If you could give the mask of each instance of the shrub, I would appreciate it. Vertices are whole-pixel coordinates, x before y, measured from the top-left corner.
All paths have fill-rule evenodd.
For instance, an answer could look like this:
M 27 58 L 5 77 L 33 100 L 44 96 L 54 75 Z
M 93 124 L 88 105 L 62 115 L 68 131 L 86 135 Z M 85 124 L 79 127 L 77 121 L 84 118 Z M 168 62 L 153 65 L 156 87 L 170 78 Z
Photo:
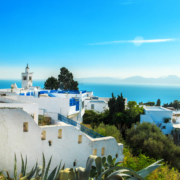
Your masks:
M 1 173 L 3 172 L 0 172 L 0 180 L 6 180 L 5 176 Z
M 99 112 L 92 110 L 86 110 L 84 115 L 83 118 L 83 124 L 91 124 L 91 126 L 94 130 L 94 127 L 100 126 L 98 125 L 102 122 L 106 123 L 104 124 L 109 123 L 109 110 L 105 109 L 107 110 L 102 111 L 104 112 Z
M 85 110 L 85 113 L 83 117 L 83 123 L 86 124 L 91 124 L 93 122 L 98 122 L 98 119 L 99 113 L 93 110 Z
M 144 168 L 155 162 L 156 160 L 152 158 L 149 158 L 149 157 L 142 154 L 141 154 L 138 156 L 133 156 L 133 154 L 132 154 L 130 149 L 129 148 L 125 148 L 123 149 L 124 159 L 122 165 L 122 166 L 130 168 L 134 170 L 135 171 L 139 171 L 139 170 Z
M 111 136 L 115 138 L 118 143 L 123 143 L 123 139 L 121 134 L 120 131 L 115 127 L 117 126 L 111 125 L 106 125 L 102 123 L 98 126 L 99 127 L 94 128 L 94 132 L 95 131 L 104 136 Z
M 170 123 L 168 122 L 172 119 L 170 118 L 164 118 L 164 123 Z
M 176 146 L 173 141 L 173 139 L 169 136 L 165 136 L 158 127 L 154 124 L 149 123 L 145 123 L 139 124 L 139 122 L 135 128 L 134 124 L 131 129 L 127 130 L 127 134 L 126 141 L 127 145 L 131 148 L 134 155 L 138 155 L 141 153 L 145 154 L 145 155 L 155 159 L 163 159 L 173 166 L 179 169 L 180 171 L 180 147 Z
M 144 179 L 149 180 L 156 180 L 154 179 L 163 180 L 178 180 L 180 179 L 180 175 L 178 171 L 173 168 L 171 168 L 167 165 L 165 165 L 160 167 L 154 171 Z
M 143 155 L 145 154 L 141 154 L 138 156 L 133 156 L 130 149 L 128 148 L 124 148 L 124 160 L 122 164 L 123 167 L 127 167 L 133 169 L 135 171 L 139 171 L 139 170 L 144 168 L 155 162 L 156 160 L 152 158 L 148 158 L 150 157 Z M 178 171 L 173 168 L 170 168 L 167 164 L 163 164 L 163 166 L 161 166 L 154 171 L 145 178 L 147 180 L 154 180 L 156 179 L 161 180 L 165 180 L 169 179 L 169 180 L 173 179 L 174 180 L 178 180 L 180 179 L 180 175 Z
M 51 117 L 47 117 L 43 115 L 39 115 L 38 120 L 38 125 L 43 126 L 47 125 L 51 125 Z

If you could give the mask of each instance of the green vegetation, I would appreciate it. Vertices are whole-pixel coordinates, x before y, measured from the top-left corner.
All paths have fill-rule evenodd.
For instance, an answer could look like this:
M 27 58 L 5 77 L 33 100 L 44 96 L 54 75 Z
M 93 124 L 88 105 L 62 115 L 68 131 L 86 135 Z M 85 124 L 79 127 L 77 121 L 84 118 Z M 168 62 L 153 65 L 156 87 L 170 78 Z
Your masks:
M 137 156 L 142 153 L 151 158 L 157 159 L 161 158 L 163 159 L 169 164 L 173 167 L 178 168 L 176 169 L 180 170 L 180 147 L 176 146 L 173 141 L 173 139 L 169 136 L 164 135 L 158 127 L 154 124 L 148 123 L 137 124 L 137 125 L 133 125 L 132 128 L 127 130 L 126 143 L 132 150 L 132 153 Z
M 173 107 L 177 110 L 179 110 L 180 108 L 180 101 L 176 100 L 175 99 L 173 103 L 171 102 L 168 104 L 169 103 L 163 104 L 163 107 Z
M 143 137 L 140 139 L 142 140 L 137 142 L 139 143 L 141 142 L 142 144 L 138 144 L 139 150 L 137 147 L 137 153 L 134 154 L 134 150 L 131 145 L 127 146 L 126 141 L 122 140 L 121 138 L 122 138 L 120 133 L 114 125 L 111 128 L 113 129 L 114 133 L 111 131 L 106 131 L 106 129 L 109 129 L 109 125 L 100 124 L 99 127 L 95 128 L 94 130 L 99 133 L 103 134 L 105 136 L 112 136 L 116 138 L 117 142 L 123 143 L 124 145 L 124 156 L 125 156 L 122 164 L 120 165 L 126 167 L 127 167 L 135 171 L 139 171 L 139 170 L 144 168 L 155 162 L 157 158 L 162 158 L 162 156 L 156 157 L 158 156 L 153 157 L 149 157 L 142 149 L 143 147 Z M 144 179 L 149 180 L 156 180 L 154 179 L 163 180 L 169 180 L 173 179 L 174 180 L 178 180 L 180 179 L 180 175 L 178 170 L 176 170 L 165 162 L 163 165 L 154 171 Z M 152 135 L 154 132 L 154 137 L 156 132 L 153 128 L 155 128 L 157 131 L 157 127 L 155 126 L 150 128 Z M 158 131 L 168 142 L 169 139 L 165 135 Z M 142 131 L 142 133 L 143 134 L 145 134 L 147 131 L 147 136 L 149 135 L 147 130 Z M 141 137 L 141 134 L 137 135 L 137 134 L 134 135 L 139 138 Z M 155 145 L 155 148 L 152 144 L 151 148 L 154 149 L 157 147 Z M 132 134 L 130 135 L 129 133 L 129 138 L 130 136 L 133 138 Z M 152 149 L 149 149 L 149 153 L 151 150 Z M 137 126 L 136 128 L 138 129 L 139 127 Z M 133 125 L 132 130 L 134 127 Z M 136 141 L 136 139 L 133 140 Z M 179 162 L 179 160 L 176 161 Z M 147 123 L 142 123 L 145 124 Z M 131 150 L 130 148 L 131 146 Z
M 171 179 L 177 180 L 180 179 L 180 173 L 179 175 L 180 165 L 180 147 L 176 146 L 180 143 L 177 141 L 178 137 L 178 131 L 173 131 L 174 138 L 164 135 L 161 131 L 155 124 L 145 123 L 139 124 L 140 116 L 143 112 L 143 108 L 138 106 L 135 101 L 130 101 L 125 109 L 122 105 L 123 99 L 122 93 L 117 99 L 112 93 L 112 97 L 108 104 L 110 109 L 101 113 L 92 111 L 86 111 L 84 117 L 84 123 L 91 124 L 92 129 L 97 132 L 105 136 L 112 136 L 119 142 L 124 144 L 124 153 L 125 157 L 122 166 L 124 166 L 132 169 L 135 171 L 139 171 L 139 170 L 148 166 L 160 158 L 166 160 L 162 167 L 159 168 L 146 177 L 146 180 L 151 180 L 158 179 L 162 180 Z M 139 103 L 146 105 L 153 106 L 156 104 L 154 102 L 149 102 L 145 103 Z M 176 109 L 178 109 L 179 101 L 175 101 L 172 103 Z M 161 102 L 158 98 L 156 106 L 160 106 Z M 167 123 L 169 122 L 169 118 L 165 118 L 163 122 Z
M 64 169 L 65 165 L 64 165 L 61 170 L 61 162 L 57 170 L 57 166 L 54 170 L 51 171 L 50 175 L 48 175 L 48 171 L 50 170 L 51 161 L 52 157 L 50 159 L 48 163 L 47 168 L 46 166 L 44 154 L 43 155 L 43 166 L 38 167 L 38 163 L 36 163 L 36 164 L 29 173 L 26 173 L 27 161 L 27 157 L 25 163 L 24 160 L 21 155 L 22 164 L 21 167 L 21 173 L 19 176 L 19 180 L 73 180 L 89 180 L 90 178 L 94 178 L 97 180 L 102 180 L 100 179 L 109 180 L 121 180 L 125 179 L 128 180 L 132 179 L 137 180 L 145 180 L 144 178 L 146 177 L 152 172 L 156 169 L 162 165 L 158 164 L 161 160 L 154 163 L 144 169 L 141 170 L 136 172 L 130 168 L 124 167 L 121 165 L 121 161 L 116 163 L 116 158 L 113 159 L 111 155 L 110 154 L 107 158 L 105 157 L 99 157 L 90 155 L 88 159 L 86 164 L 86 168 L 78 167 L 80 168 L 75 168 L 75 170 L 72 168 L 68 168 Z M 4 178 L 7 180 L 18 180 L 17 175 L 17 161 L 16 156 L 15 154 L 14 173 L 14 179 L 10 178 L 7 170 L 7 177 L 1 176 L 0 179 Z M 92 166 L 95 160 L 95 166 Z
M 150 106 L 155 106 L 155 102 L 152 102 L 150 101 L 146 103 L 140 102 L 139 105 L 143 105 Z
M 118 113 L 120 113 L 118 112 L 123 113 L 125 109 L 125 101 L 122 95 L 122 92 L 120 97 L 118 94 L 117 98 L 115 97 L 113 93 L 112 94 L 112 99 L 111 97 L 108 103 L 109 109 L 109 118 L 112 119 L 113 119 L 114 114 Z
M 124 103 L 124 99 L 122 95 L 115 98 L 113 94 L 112 93 L 112 97 L 110 100 L 108 104 L 109 108 L 109 121 L 105 123 L 107 124 L 114 125 L 119 129 L 123 136 L 124 139 L 126 135 L 125 133 L 126 129 L 130 128 L 132 124 L 140 121 L 140 114 L 143 114 L 144 110 L 143 111 L 143 107 L 139 107 L 135 101 L 129 101 L 126 108 L 125 107 Z
M 170 118 L 164 118 L 164 123 L 170 123 L 168 122 L 172 119 Z
M 58 78 L 52 77 L 52 76 L 47 79 L 44 84 L 44 88 L 47 89 L 53 90 L 53 89 L 57 90 L 59 88 L 63 90 L 76 90 L 80 89 L 78 87 L 78 82 L 73 80 L 73 75 L 67 68 L 63 67 L 60 70 L 60 75 L 59 73 Z
M 138 156 L 133 156 L 130 149 L 128 148 L 124 148 L 124 152 L 123 152 L 125 157 L 123 162 L 122 165 L 123 166 L 133 169 L 135 171 L 139 171 L 139 170 L 144 168 L 155 162 L 155 159 L 149 157 L 143 154 L 139 154 Z M 149 180 L 178 180 L 180 179 L 180 175 L 178 171 L 173 168 L 169 168 L 171 167 L 165 163 L 163 163 L 163 165 L 158 168 L 150 174 L 144 179 Z
M 57 90 L 58 88 L 58 82 L 57 78 L 55 78 L 52 76 L 50 77 L 46 80 L 44 84 L 44 88 L 47 89 L 53 90 L 53 89 Z
M 38 165 L 37 161 L 36 164 L 29 173 L 26 173 L 27 163 L 27 156 L 25 163 L 21 154 L 21 163 L 22 161 L 21 168 L 21 174 L 19 176 L 19 180 L 59 180 L 59 173 L 61 166 L 61 162 L 57 170 L 57 167 L 53 170 L 52 171 L 48 177 L 48 171 L 50 170 L 50 166 L 52 157 L 50 159 L 47 166 L 46 167 L 46 163 L 45 158 L 43 153 L 43 166 L 38 166 Z M 2 170 L 7 172 L 7 177 L 5 177 L 5 180 L 18 180 L 17 173 L 17 161 L 16 156 L 15 154 L 14 163 L 14 177 L 13 179 L 9 177 L 9 174 L 7 170 Z M 64 170 L 65 165 L 64 165 L 61 170 Z M 1 179 L 1 175 L 0 177 Z M 34 175 L 34 179 L 33 177 Z M 4 176 L 3 177 L 4 179 Z
M 74 82 L 73 75 L 70 71 L 69 73 L 69 70 L 64 67 L 63 66 L 60 70 L 60 74 L 58 76 L 58 81 L 60 89 L 67 90 L 76 90 L 80 89 L 78 87 L 78 83 L 79 82 L 75 81 Z
M 98 126 L 99 126 L 99 125 L 101 122 L 106 123 L 109 121 L 109 110 L 106 110 L 103 112 L 102 113 L 94 111 L 95 110 L 86 110 L 84 115 L 83 118 L 83 124 L 91 124 L 91 127 L 94 128 Z
M 115 138 L 118 143 L 123 143 L 124 141 L 120 132 L 116 127 L 117 126 L 111 125 L 106 125 L 102 123 L 99 125 L 99 126 L 94 128 L 93 130 L 104 136 L 111 136 Z
M 135 101 L 129 101 L 126 108 L 125 107 L 124 101 L 125 101 L 122 95 L 122 94 L 116 98 L 112 93 L 112 99 L 111 97 L 108 103 L 109 109 L 110 110 L 104 110 L 106 111 L 100 113 L 92 110 L 86 110 L 84 115 L 83 118 L 83 123 L 86 124 L 91 124 L 92 128 L 98 127 L 100 123 L 104 123 L 106 125 L 115 125 L 120 131 L 124 139 L 126 135 L 126 129 L 131 128 L 131 126 L 132 124 L 140 121 L 140 114 L 143 114 L 144 112 L 143 107 L 139 107 Z
M 157 106 L 161 106 L 161 103 L 160 99 L 158 99 L 156 105 Z
M 46 117 L 43 115 L 39 115 L 38 118 L 38 125 L 40 126 L 51 125 L 51 117 Z

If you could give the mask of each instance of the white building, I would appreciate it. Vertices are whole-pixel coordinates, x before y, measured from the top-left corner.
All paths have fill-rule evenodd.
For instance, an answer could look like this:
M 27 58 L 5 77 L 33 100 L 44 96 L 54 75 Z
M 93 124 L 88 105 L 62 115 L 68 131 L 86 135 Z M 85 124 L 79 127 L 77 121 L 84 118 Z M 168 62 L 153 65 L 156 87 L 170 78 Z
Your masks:
M 156 124 L 161 130 L 164 134 L 171 134 L 171 131 L 174 129 L 180 129 L 180 125 L 179 121 L 174 121 L 173 112 L 173 111 L 166 108 L 160 107 L 154 106 L 156 107 L 148 106 L 144 106 L 144 114 L 140 116 L 140 123 L 144 122 L 148 122 Z
M 89 110 L 93 110 L 98 112 L 102 112 L 107 109 L 109 109 L 108 104 L 108 102 L 110 98 L 108 97 L 103 97 L 93 96 L 93 92 L 87 92 L 88 95 L 87 96 L 85 99 L 85 109 Z M 127 105 L 127 98 L 124 98 L 125 102 L 125 108 Z
M 33 73 L 30 73 L 29 70 L 28 63 L 27 66 L 25 69 L 25 73 L 22 73 L 22 88 L 27 89 L 32 86 L 32 81 Z
M 88 156 L 93 154 L 99 156 L 107 156 L 111 154 L 113 158 L 116 157 L 118 161 L 122 161 L 124 157 L 123 154 L 123 144 L 119 143 L 112 137 L 105 137 L 81 125 L 80 122 L 82 122 L 84 111 L 85 99 L 89 94 L 85 91 L 66 91 L 57 90 L 59 91 L 41 89 L 38 87 L 29 87 L 31 88 L 26 87 L 18 89 L 19 88 L 11 89 L 4 89 L 0 90 L 0 134 L 1 138 L 0 155 L 0 169 L 7 169 L 11 177 L 13 177 L 14 169 L 14 153 L 17 157 L 18 173 L 20 175 L 21 165 L 21 153 L 24 158 L 27 156 L 28 167 L 27 168 L 27 173 L 34 166 L 37 160 L 41 166 L 42 164 L 42 153 L 44 153 L 47 162 L 52 155 L 51 171 L 59 164 L 60 160 L 68 167 L 85 167 Z M 39 114 L 51 117 L 51 125 L 45 126 L 38 126 L 38 118 Z M 27 70 L 26 75 L 30 73 Z M 27 81 L 25 82 L 29 85 Z

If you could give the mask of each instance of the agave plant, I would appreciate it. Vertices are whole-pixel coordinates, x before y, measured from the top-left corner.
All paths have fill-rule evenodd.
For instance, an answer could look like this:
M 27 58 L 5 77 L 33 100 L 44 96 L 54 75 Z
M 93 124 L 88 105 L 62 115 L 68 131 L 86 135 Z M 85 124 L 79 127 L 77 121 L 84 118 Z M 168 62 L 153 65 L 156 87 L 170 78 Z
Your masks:
M 97 157 L 95 160 L 95 162 L 96 166 L 92 166 L 91 173 L 90 172 L 90 177 L 94 178 L 95 176 L 97 179 L 97 175 L 98 176 L 103 172 L 108 169 L 116 166 L 120 166 L 118 165 L 123 162 L 120 161 L 116 163 L 116 158 L 112 159 L 112 157 L 110 154 L 107 158 L 106 160 L 106 157 L 100 158 L 102 157 Z M 104 176 L 106 177 L 109 175 L 107 174 Z M 109 174 L 111 173 L 110 171 Z
M 103 157 L 103 158 L 92 155 L 89 156 L 86 164 L 86 168 L 79 167 L 79 168 L 72 169 L 74 168 L 68 168 L 64 169 L 65 165 L 64 165 L 61 170 L 61 161 L 59 167 L 57 167 L 51 172 L 49 176 L 48 177 L 48 172 L 50 167 L 52 156 L 50 159 L 46 168 L 46 164 L 44 154 L 43 155 L 43 166 L 38 166 L 38 163 L 34 166 L 30 172 L 26 174 L 27 164 L 27 156 L 24 164 L 24 161 L 22 155 L 21 156 L 22 164 L 21 169 L 21 173 L 19 176 L 19 180 L 87 180 L 91 179 L 102 180 L 100 179 L 109 180 L 144 180 L 145 177 L 161 165 L 162 164 L 158 164 L 158 163 L 163 160 L 160 160 L 154 163 L 146 168 L 136 172 L 129 168 L 119 166 L 117 165 L 121 162 L 115 163 L 117 159 L 112 159 L 112 156 L 108 156 L 107 161 L 106 163 L 106 157 Z M 16 156 L 15 154 L 14 175 L 14 179 L 10 178 L 8 172 L 5 170 L 3 170 L 7 172 L 7 180 L 17 180 L 17 161 Z M 96 167 L 92 166 L 94 162 L 95 160 Z
M 23 158 L 21 154 L 21 158 L 22 163 L 21 168 L 21 174 L 19 176 L 19 180 L 58 180 L 58 179 L 60 168 L 63 172 L 65 165 L 61 168 L 61 161 L 57 170 L 57 167 L 51 172 L 49 176 L 48 177 L 48 172 L 50 167 L 52 156 L 50 159 L 46 168 L 46 163 L 45 159 L 44 154 L 42 154 L 43 158 L 43 166 L 38 166 L 38 163 L 36 163 L 35 168 L 34 166 L 30 172 L 26 174 L 27 164 L 27 156 L 25 161 L 25 163 Z M 7 175 L 6 180 L 18 180 L 17 175 L 17 159 L 15 154 L 14 163 L 14 179 L 10 178 L 8 171 L 4 169 L 5 170 L 2 170 L 7 172 Z M 35 176 L 34 177 L 34 178 L 31 177 Z
M 144 180 L 145 177 L 161 165 L 162 164 L 158 164 L 158 163 L 163 160 L 160 160 L 156 162 L 144 169 L 137 172 L 136 172 L 129 168 L 117 166 L 114 165 L 114 166 L 107 169 L 102 172 L 103 169 L 102 168 L 103 162 L 105 165 L 105 160 L 104 156 L 103 158 L 91 155 L 88 159 L 86 164 L 86 168 L 79 167 L 74 170 L 73 168 L 71 169 L 68 168 L 60 171 L 58 176 L 58 180 L 89 180 L 90 177 L 95 179 L 98 180 L 104 179 L 105 180 L 125 180 L 123 179 L 130 180 Z M 95 160 L 96 165 L 97 175 L 96 177 L 96 174 L 93 178 L 92 174 L 90 175 L 92 172 L 91 167 Z M 108 173 L 108 177 L 107 175 Z

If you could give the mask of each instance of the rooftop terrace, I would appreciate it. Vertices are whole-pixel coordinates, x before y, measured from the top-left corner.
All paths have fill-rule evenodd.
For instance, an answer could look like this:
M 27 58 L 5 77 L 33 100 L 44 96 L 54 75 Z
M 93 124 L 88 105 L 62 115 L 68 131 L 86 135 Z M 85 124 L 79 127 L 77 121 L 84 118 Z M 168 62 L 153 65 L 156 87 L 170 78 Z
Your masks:
M 161 107 L 157 106 L 153 107 L 151 106 L 147 106 L 143 108 L 148 111 L 171 111 L 171 110 Z

